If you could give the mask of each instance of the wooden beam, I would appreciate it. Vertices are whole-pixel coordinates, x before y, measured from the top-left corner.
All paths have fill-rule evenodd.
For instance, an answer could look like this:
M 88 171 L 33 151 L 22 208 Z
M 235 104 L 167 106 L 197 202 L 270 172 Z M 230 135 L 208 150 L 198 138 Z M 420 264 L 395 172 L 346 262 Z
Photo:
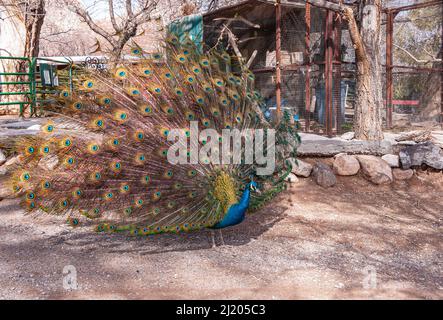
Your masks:
M 275 42 L 276 50 L 276 102 L 277 122 L 279 122 L 281 117 L 281 5 L 280 0 L 277 0 L 275 8 L 276 8 L 276 44 Z

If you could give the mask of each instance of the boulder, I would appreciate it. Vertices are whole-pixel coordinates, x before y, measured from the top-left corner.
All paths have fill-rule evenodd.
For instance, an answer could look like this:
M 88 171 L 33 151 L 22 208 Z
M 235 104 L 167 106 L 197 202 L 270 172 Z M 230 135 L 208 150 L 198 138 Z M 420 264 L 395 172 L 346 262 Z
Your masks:
M 341 135 L 341 139 L 347 140 L 351 140 L 354 139 L 355 135 L 355 132 L 347 132 Z
M 335 185 L 337 181 L 335 176 L 331 168 L 327 165 L 320 162 L 317 162 L 314 166 L 312 172 L 314 178 L 317 184 L 323 187 L 331 187 Z
M 411 178 L 412 178 L 414 173 L 412 169 L 407 169 L 405 170 L 397 168 L 394 168 L 393 171 L 393 176 L 395 180 L 407 180 Z
M 425 164 L 433 168 L 438 169 L 443 169 L 443 150 L 431 142 L 427 142 L 421 143 L 415 145 L 409 146 L 400 151 L 399 155 L 402 169 L 408 169 L 414 166 L 419 166 Z
M 366 178 L 370 181 L 375 184 L 388 184 L 393 181 L 392 170 L 388 163 L 380 158 L 375 156 L 367 155 L 358 155 L 357 158 L 360 164 L 363 173 Z
M 387 162 L 390 166 L 390 167 L 395 168 L 399 167 L 399 156 L 397 155 L 391 154 L 387 154 L 383 156 L 380 158 Z
M 290 158 L 287 160 L 291 163 L 292 167 L 292 173 L 293 173 L 298 176 L 307 177 L 309 177 L 311 173 L 313 166 L 310 164 L 299 159 L 298 158 L 296 162 L 294 158 Z
M 4 164 L 6 161 L 6 156 L 2 150 L 0 150 L 0 165 Z
M 289 173 L 289 174 L 285 179 L 285 181 L 291 183 L 295 183 L 299 181 L 299 180 L 295 174 L 293 173 Z
M 343 154 L 339 154 L 334 157 L 333 168 L 334 173 L 338 175 L 344 176 L 348 176 L 357 174 L 360 168 L 360 165 L 358 161 L 355 157 L 355 156 L 345 154 L 341 153 Z

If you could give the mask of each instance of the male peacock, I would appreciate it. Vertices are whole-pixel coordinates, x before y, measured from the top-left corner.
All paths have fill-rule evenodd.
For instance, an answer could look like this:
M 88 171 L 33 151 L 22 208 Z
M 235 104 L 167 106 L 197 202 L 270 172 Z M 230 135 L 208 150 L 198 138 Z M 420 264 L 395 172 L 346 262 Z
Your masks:
M 54 117 L 45 124 L 38 136 L 20 141 L 17 146 L 21 155 L 21 163 L 10 179 L 10 186 L 16 194 L 21 195 L 23 205 L 32 213 L 42 212 L 65 216 L 69 224 L 76 226 L 87 220 L 94 221 L 95 229 L 100 232 L 128 231 L 133 235 L 147 235 L 165 232 L 177 232 L 208 228 L 220 229 L 240 223 L 244 219 L 247 208 L 256 209 L 283 189 L 285 176 L 290 170 L 284 163 L 287 148 L 276 148 L 276 171 L 271 175 L 257 176 L 255 164 L 218 164 L 200 156 L 197 162 L 171 164 L 168 160 L 168 150 L 175 142 L 168 138 L 172 130 L 178 130 L 190 138 L 190 122 L 194 120 L 200 130 L 211 128 L 219 132 L 223 129 L 253 130 L 271 128 L 260 110 L 261 100 L 259 93 L 253 90 L 254 75 L 225 51 L 211 50 L 204 55 L 191 41 L 181 43 L 171 34 L 165 41 L 163 54 L 148 54 L 136 46 L 132 51 L 134 58 L 115 67 L 112 71 L 88 73 L 80 80 L 72 96 L 68 90 L 62 90 L 56 101 L 48 110 Z M 287 135 L 299 138 L 286 114 L 277 127 L 277 145 L 288 145 Z M 201 137 L 195 143 L 200 147 L 212 142 Z M 53 166 L 41 165 L 53 160 Z M 252 193 L 258 188 L 262 189 L 260 194 Z M 218 143 L 223 143 L 221 134 Z M 186 157 L 193 157 L 187 152 Z

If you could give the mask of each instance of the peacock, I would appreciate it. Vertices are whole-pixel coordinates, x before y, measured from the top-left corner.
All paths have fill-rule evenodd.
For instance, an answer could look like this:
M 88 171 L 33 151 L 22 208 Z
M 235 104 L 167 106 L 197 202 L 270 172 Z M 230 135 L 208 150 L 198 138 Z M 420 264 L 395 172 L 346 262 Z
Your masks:
M 286 112 L 278 122 L 269 122 L 263 115 L 263 98 L 254 88 L 255 75 L 235 55 L 231 55 L 226 48 L 213 48 L 204 53 L 198 45 L 188 39 L 183 41 L 171 33 L 163 42 L 161 50 L 153 53 L 146 52 L 138 45 L 132 45 L 130 58 L 101 71 L 82 69 L 76 78 L 74 90 L 59 87 L 52 103 L 45 109 L 48 117 L 37 135 L 21 139 L 16 145 L 16 150 L 20 155 L 20 163 L 9 177 L 9 186 L 29 214 L 49 214 L 61 217 L 73 228 L 83 223 L 92 225 L 96 232 L 125 232 L 134 236 L 150 235 L 168 232 L 186 232 L 203 229 L 219 230 L 242 222 L 247 212 L 261 207 L 286 188 L 285 179 L 291 169 L 287 158 L 295 156 L 296 146 L 292 141 L 299 141 L 296 125 Z M 208 155 L 198 155 L 197 161 L 188 149 L 195 147 L 201 151 L 204 146 L 224 143 L 221 132 L 226 129 L 240 132 L 275 129 L 275 170 L 269 175 L 257 175 L 257 164 L 244 162 L 222 163 L 208 161 Z M 220 134 L 218 138 L 200 136 L 192 140 L 191 124 L 200 131 L 210 129 Z M 175 155 L 184 150 L 186 162 L 171 163 L 168 152 L 173 145 L 178 146 Z M 180 132 L 185 139 L 181 143 L 171 138 L 172 132 Z M 240 151 L 244 153 L 247 145 L 242 143 Z

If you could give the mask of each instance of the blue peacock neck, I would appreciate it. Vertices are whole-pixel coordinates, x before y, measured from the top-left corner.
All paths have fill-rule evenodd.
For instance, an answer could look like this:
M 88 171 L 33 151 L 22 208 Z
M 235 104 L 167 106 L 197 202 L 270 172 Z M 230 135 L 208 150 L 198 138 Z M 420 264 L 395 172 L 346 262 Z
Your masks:
M 249 184 L 248 184 L 245 189 L 239 202 L 238 201 L 238 206 L 241 208 L 247 209 L 249 207 L 250 199 L 250 191 Z M 244 215 L 244 212 L 243 213 Z
M 234 204 L 230 206 L 226 214 L 223 219 L 211 228 L 223 228 L 241 223 L 244 220 L 246 211 L 248 209 L 250 201 L 250 185 L 248 184 L 245 189 L 239 202 Z

